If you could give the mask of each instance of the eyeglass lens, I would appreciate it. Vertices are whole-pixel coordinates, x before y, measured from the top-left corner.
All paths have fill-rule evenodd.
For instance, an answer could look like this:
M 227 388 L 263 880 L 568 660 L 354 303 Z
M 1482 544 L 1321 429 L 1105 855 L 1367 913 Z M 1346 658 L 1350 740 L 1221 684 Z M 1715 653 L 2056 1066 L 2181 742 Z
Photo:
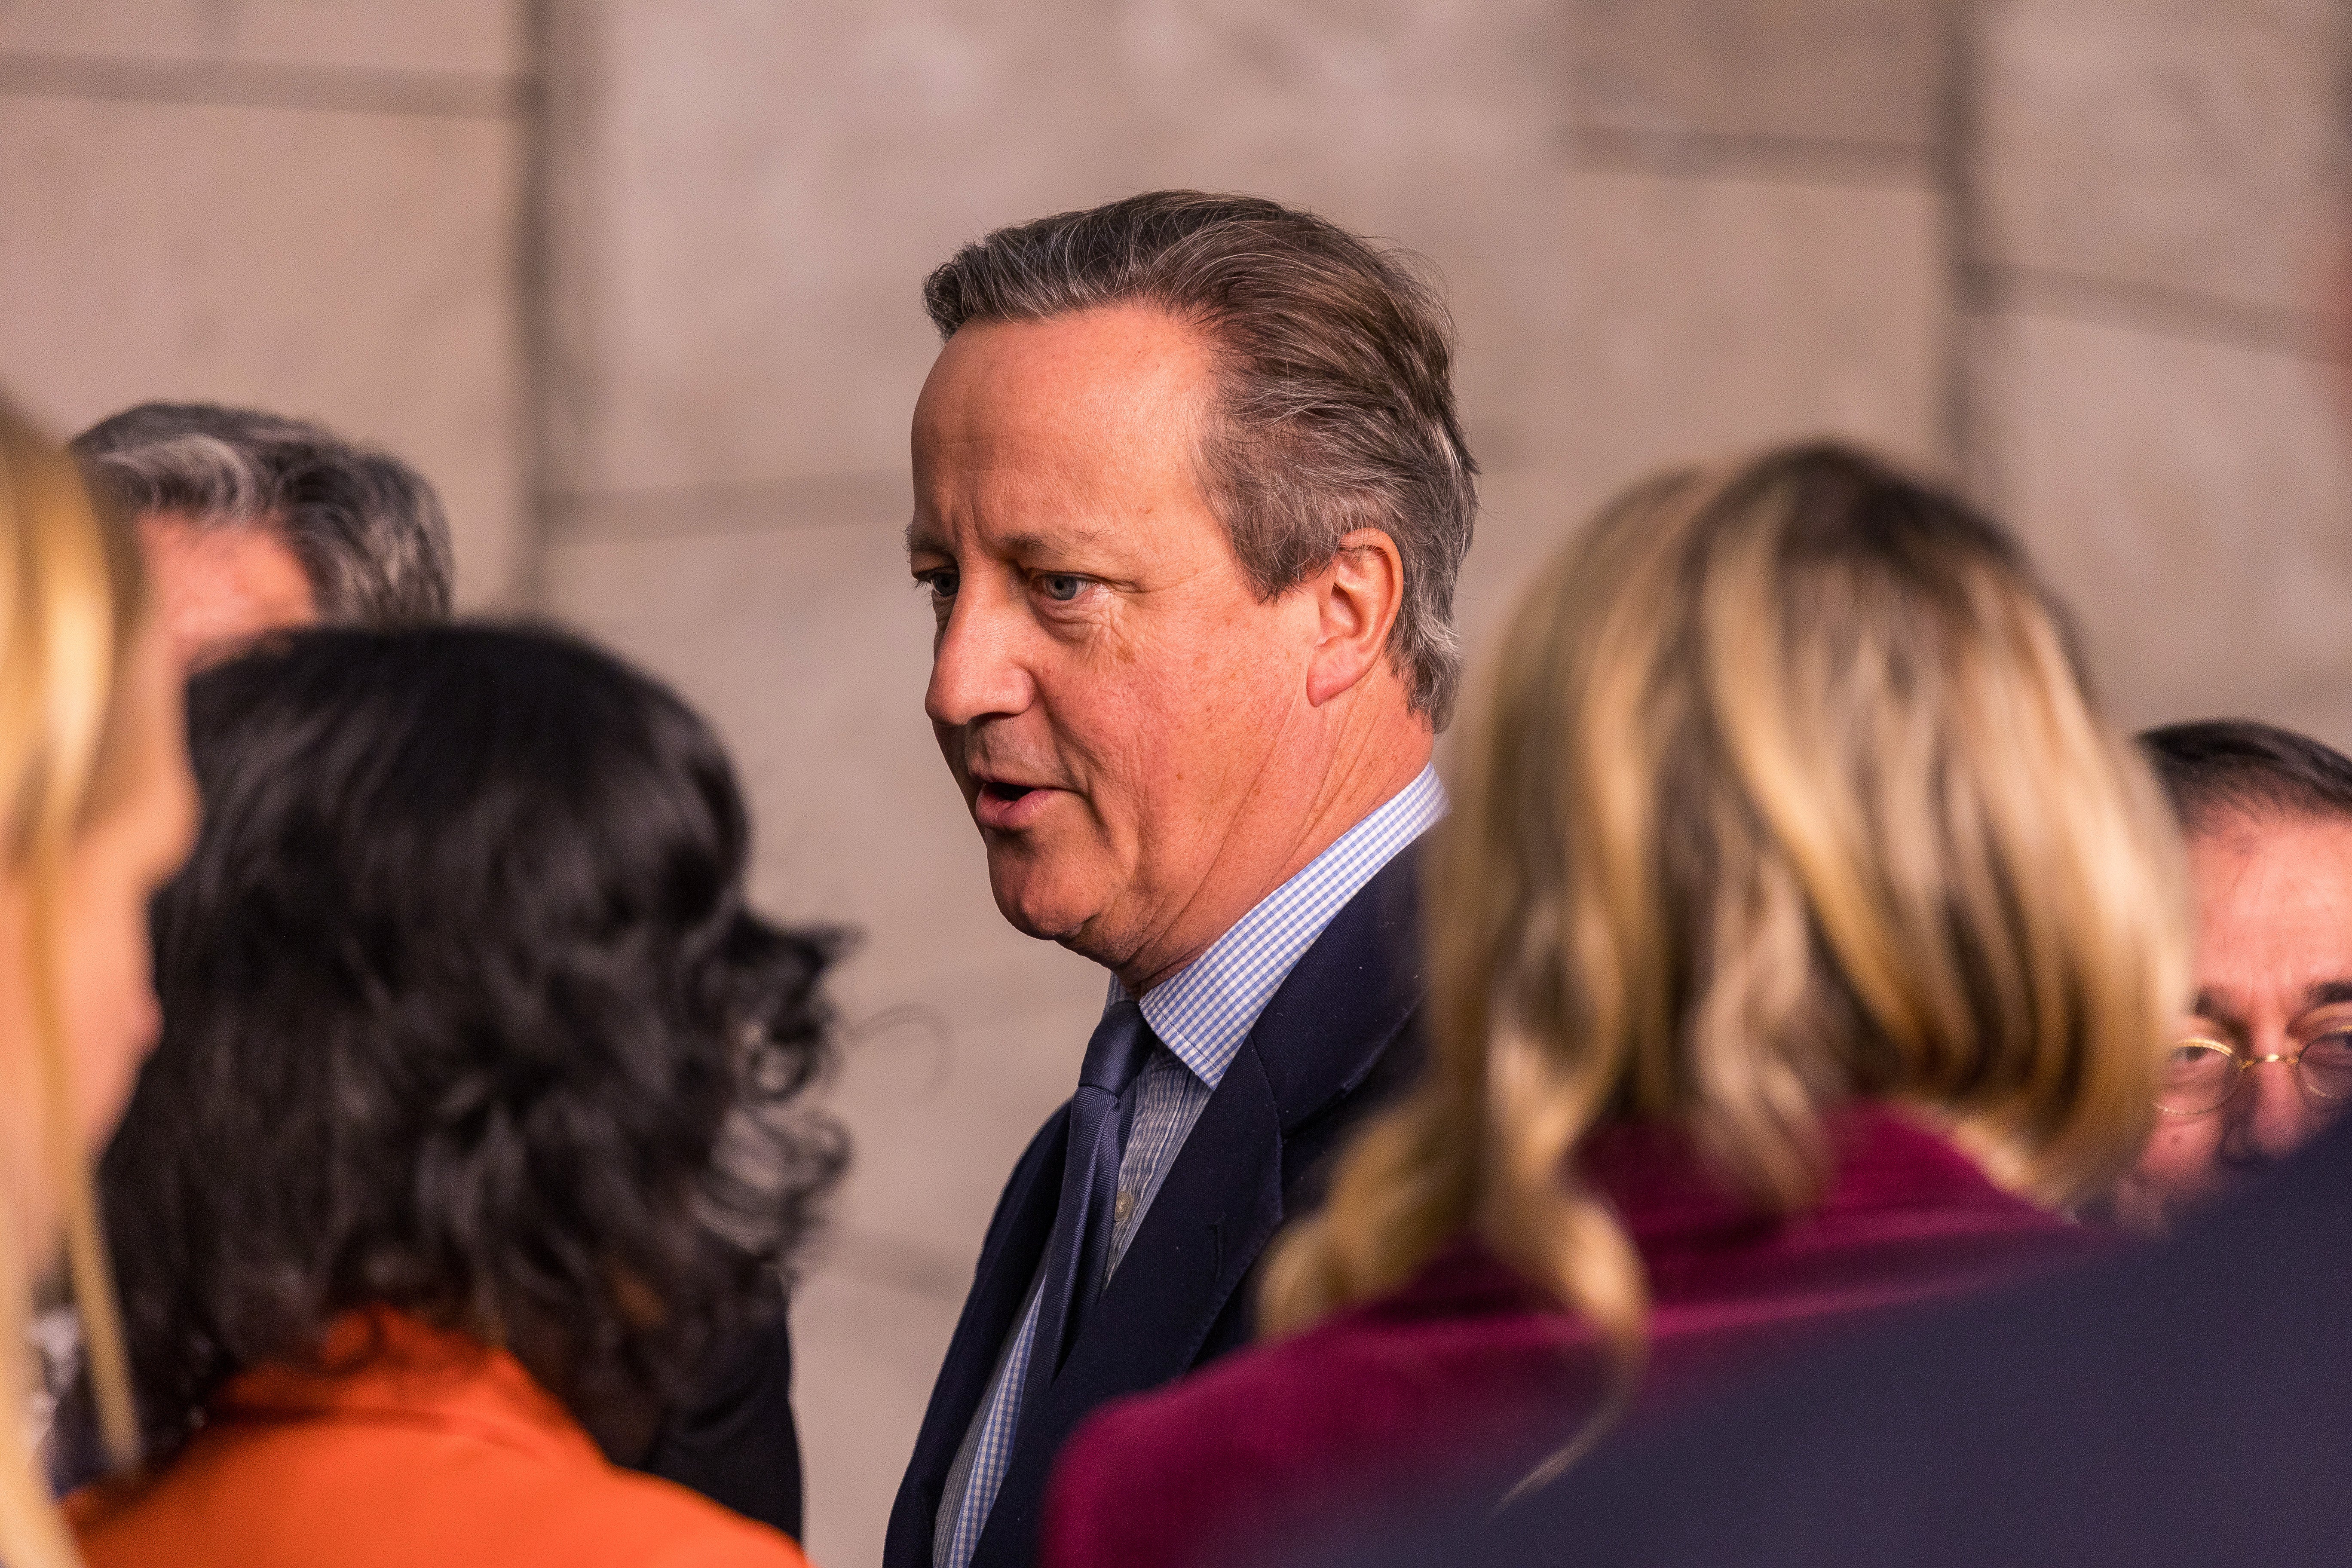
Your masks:
M 2192 1039 L 2177 1043 L 2168 1053 L 2159 1076 L 2158 1109 L 2173 1115 L 2194 1115 L 2218 1110 L 2236 1093 L 2248 1060 L 2235 1050 L 2216 1042 Z M 2294 1058 L 2294 1067 L 2303 1091 L 2319 1100 L 2352 1100 L 2352 1030 L 2315 1037 Z

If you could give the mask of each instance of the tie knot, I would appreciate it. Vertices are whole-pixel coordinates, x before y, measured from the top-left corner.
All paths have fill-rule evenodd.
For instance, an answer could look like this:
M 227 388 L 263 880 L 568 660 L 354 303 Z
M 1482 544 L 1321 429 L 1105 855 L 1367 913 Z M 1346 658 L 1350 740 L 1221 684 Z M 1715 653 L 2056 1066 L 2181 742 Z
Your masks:
M 1150 1047 L 1150 1033 L 1139 1005 L 1134 1000 L 1121 1000 L 1108 1006 L 1088 1042 L 1080 1074 L 1081 1086 L 1101 1089 L 1115 1097 L 1123 1093 L 1140 1069 Z

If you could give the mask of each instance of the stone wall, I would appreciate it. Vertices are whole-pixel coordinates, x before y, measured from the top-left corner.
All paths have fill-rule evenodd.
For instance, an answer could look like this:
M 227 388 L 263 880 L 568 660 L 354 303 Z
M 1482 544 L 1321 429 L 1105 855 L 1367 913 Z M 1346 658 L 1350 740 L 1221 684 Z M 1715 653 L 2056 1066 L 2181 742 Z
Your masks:
M 2336 0 L 2013 0 L 1988 7 L 1964 54 L 1969 84 L 1958 273 L 1969 313 L 1965 359 L 1969 469 L 1979 491 L 2023 531 L 2082 617 L 2116 706 L 2130 722 L 2251 712 L 2352 747 L 2352 487 L 2341 310 L 2352 302 L 2346 139 L 2352 12 Z
M 835 1094 L 864 1150 L 832 1245 L 800 1299 L 814 1548 L 830 1561 L 867 1562 L 1002 1172 L 1067 1084 L 1102 985 L 1097 971 L 1004 929 L 988 901 L 979 853 L 919 718 L 926 623 L 899 576 L 906 415 L 933 350 L 914 285 L 954 244 L 994 224 L 1172 183 L 1265 191 L 1421 250 L 1444 272 L 1463 336 L 1463 396 L 1488 496 L 1463 602 L 1475 636 L 1536 558 L 1601 495 L 1658 463 L 1813 431 L 1858 437 L 1956 476 L 2014 516 L 2083 614 L 2126 719 L 2256 710 L 2352 740 L 2332 685 L 2349 669 L 2347 499 L 2314 325 L 2335 152 L 2333 7 L 2050 4 L 1955 8 L 1896 0 L 1601 0 L 1493 5 L 1037 4 L 985 16 L 937 0 L 905 0 L 797 16 L 614 0 L 577 10 L 554 74 L 581 90 L 558 139 L 563 343 L 547 584 L 555 606 L 676 677 L 729 729 L 761 793 L 763 889 L 783 909 L 859 925 L 867 942 L 844 978 L 861 1031 Z
M 394 7 L 347 0 L 0 0 L 0 384 L 62 435 L 137 402 L 158 398 L 251 402 L 309 416 L 404 453 L 443 490 L 457 536 L 463 600 L 475 607 L 511 601 L 530 548 L 520 222 L 529 96 L 520 20 L 510 5 L 467 0 L 406 0 Z
M 2343 239 L 2345 14 L 2337 0 L 1034 0 L 1017 4 L 551 0 L 375 7 L 338 0 L 0 0 L 0 376 L 67 426 L 143 395 L 212 394 L 312 411 L 411 452 L 458 508 L 469 603 L 530 597 L 674 679 L 728 734 L 757 800 L 760 894 L 779 911 L 864 932 L 841 977 L 849 1046 L 832 1094 L 861 1155 L 796 1305 L 814 1556 L 835 1565 L 873 1563 L 892 1492 L 1003 1172 L 1068 1084 L 1102 992 L 1098 970 L 1008 930 L 920 713 L 929 616 L 903 577 L 907 415 L 936 345 L 916 303 L 919 277 L 960 242 L 998 224 L 1165 184 L 1261 190 L 1422 251 L 1444 272 L 1463 337 L 1462 395 L 1487 496 L 1462 597 L 1474 642 L 1530 565 L 1604 494 L 1657 464 L 1812 432 L 1861 437 L 1964 482 L 2015 521 L 2079 609 L 2121 717 L 2132 723 L 2229 710 L 2280 719 L 2352 744 L 2352 501 L 2323 306 Z

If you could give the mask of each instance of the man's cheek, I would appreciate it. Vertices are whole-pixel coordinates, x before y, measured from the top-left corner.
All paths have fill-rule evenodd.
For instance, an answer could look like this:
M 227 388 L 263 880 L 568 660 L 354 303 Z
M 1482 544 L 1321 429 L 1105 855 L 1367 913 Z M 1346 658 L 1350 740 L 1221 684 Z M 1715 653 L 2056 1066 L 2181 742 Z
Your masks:
M 2166 1186 L 2194 1184 L 2206 1177 L 2214 1163 L 2221 1124 L 2219 1115 L 2177 1121 L 2168 1120 L 2158 1126 L 2137 1166 L 2142 1174 Z

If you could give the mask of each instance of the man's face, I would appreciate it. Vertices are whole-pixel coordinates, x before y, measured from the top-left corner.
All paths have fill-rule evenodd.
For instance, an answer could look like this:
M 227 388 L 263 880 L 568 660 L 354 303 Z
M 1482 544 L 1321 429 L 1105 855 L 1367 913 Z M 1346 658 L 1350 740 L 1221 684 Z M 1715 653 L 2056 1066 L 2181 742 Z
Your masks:
M 1209 351 L 1195 331 L 1149 307 L 1114 307 L 1040 322 L 973 323 L 952 336 L 929 376 L 913 421 L 915 515 L 908 535 L 911 571 L 930 595 L 938 624 L 926 711 L 984 840 L 999 909 L 1023 931 L 1056 940 L 1122 972 L 1171 942 L 1189 908 L 1216 901 L 1281 849 L 1254 839 L 1263 801 L 1299 788 L 1297 763 L 1283 767 L 1286 736 L 1302 721 L 1306 668 L 1317 637 L 1316 608 L 1305 594 L 1260 602 L 1200 489 L 1194 459 L 1213 377 Z
M 320 617 L 309 580 L 299 561 L 274 530 L 260 524 L 201 523 L 170 512 L 142 515 L 140 527 L 155 586 L 162 626 L 174 654 L 191 671 L 232 657 L 267 632 L 316 624 Z
M 2183 1033 L 2221 1041 L 2247 1058 L 2292 1058 L 2323 1037 L 2352 1031 L 2352 820 L 2263 813 L 2223 815 L 2190 838 L 2189 851 L 2200 920 L 2196 1013 Z M 2327 1125 L 2342 1106 L 2307 1094 L 2290 1061 L 2275 1059 L 2245 1068 L 2233 1096 L 2218 1110 L 2194 1116 L 2161 1115 L 2151 1142 L 2118 1196 L 2123 1217 L 2146 1228 L 2158 1228 L 2180 1211 L 2274 1163 Z

